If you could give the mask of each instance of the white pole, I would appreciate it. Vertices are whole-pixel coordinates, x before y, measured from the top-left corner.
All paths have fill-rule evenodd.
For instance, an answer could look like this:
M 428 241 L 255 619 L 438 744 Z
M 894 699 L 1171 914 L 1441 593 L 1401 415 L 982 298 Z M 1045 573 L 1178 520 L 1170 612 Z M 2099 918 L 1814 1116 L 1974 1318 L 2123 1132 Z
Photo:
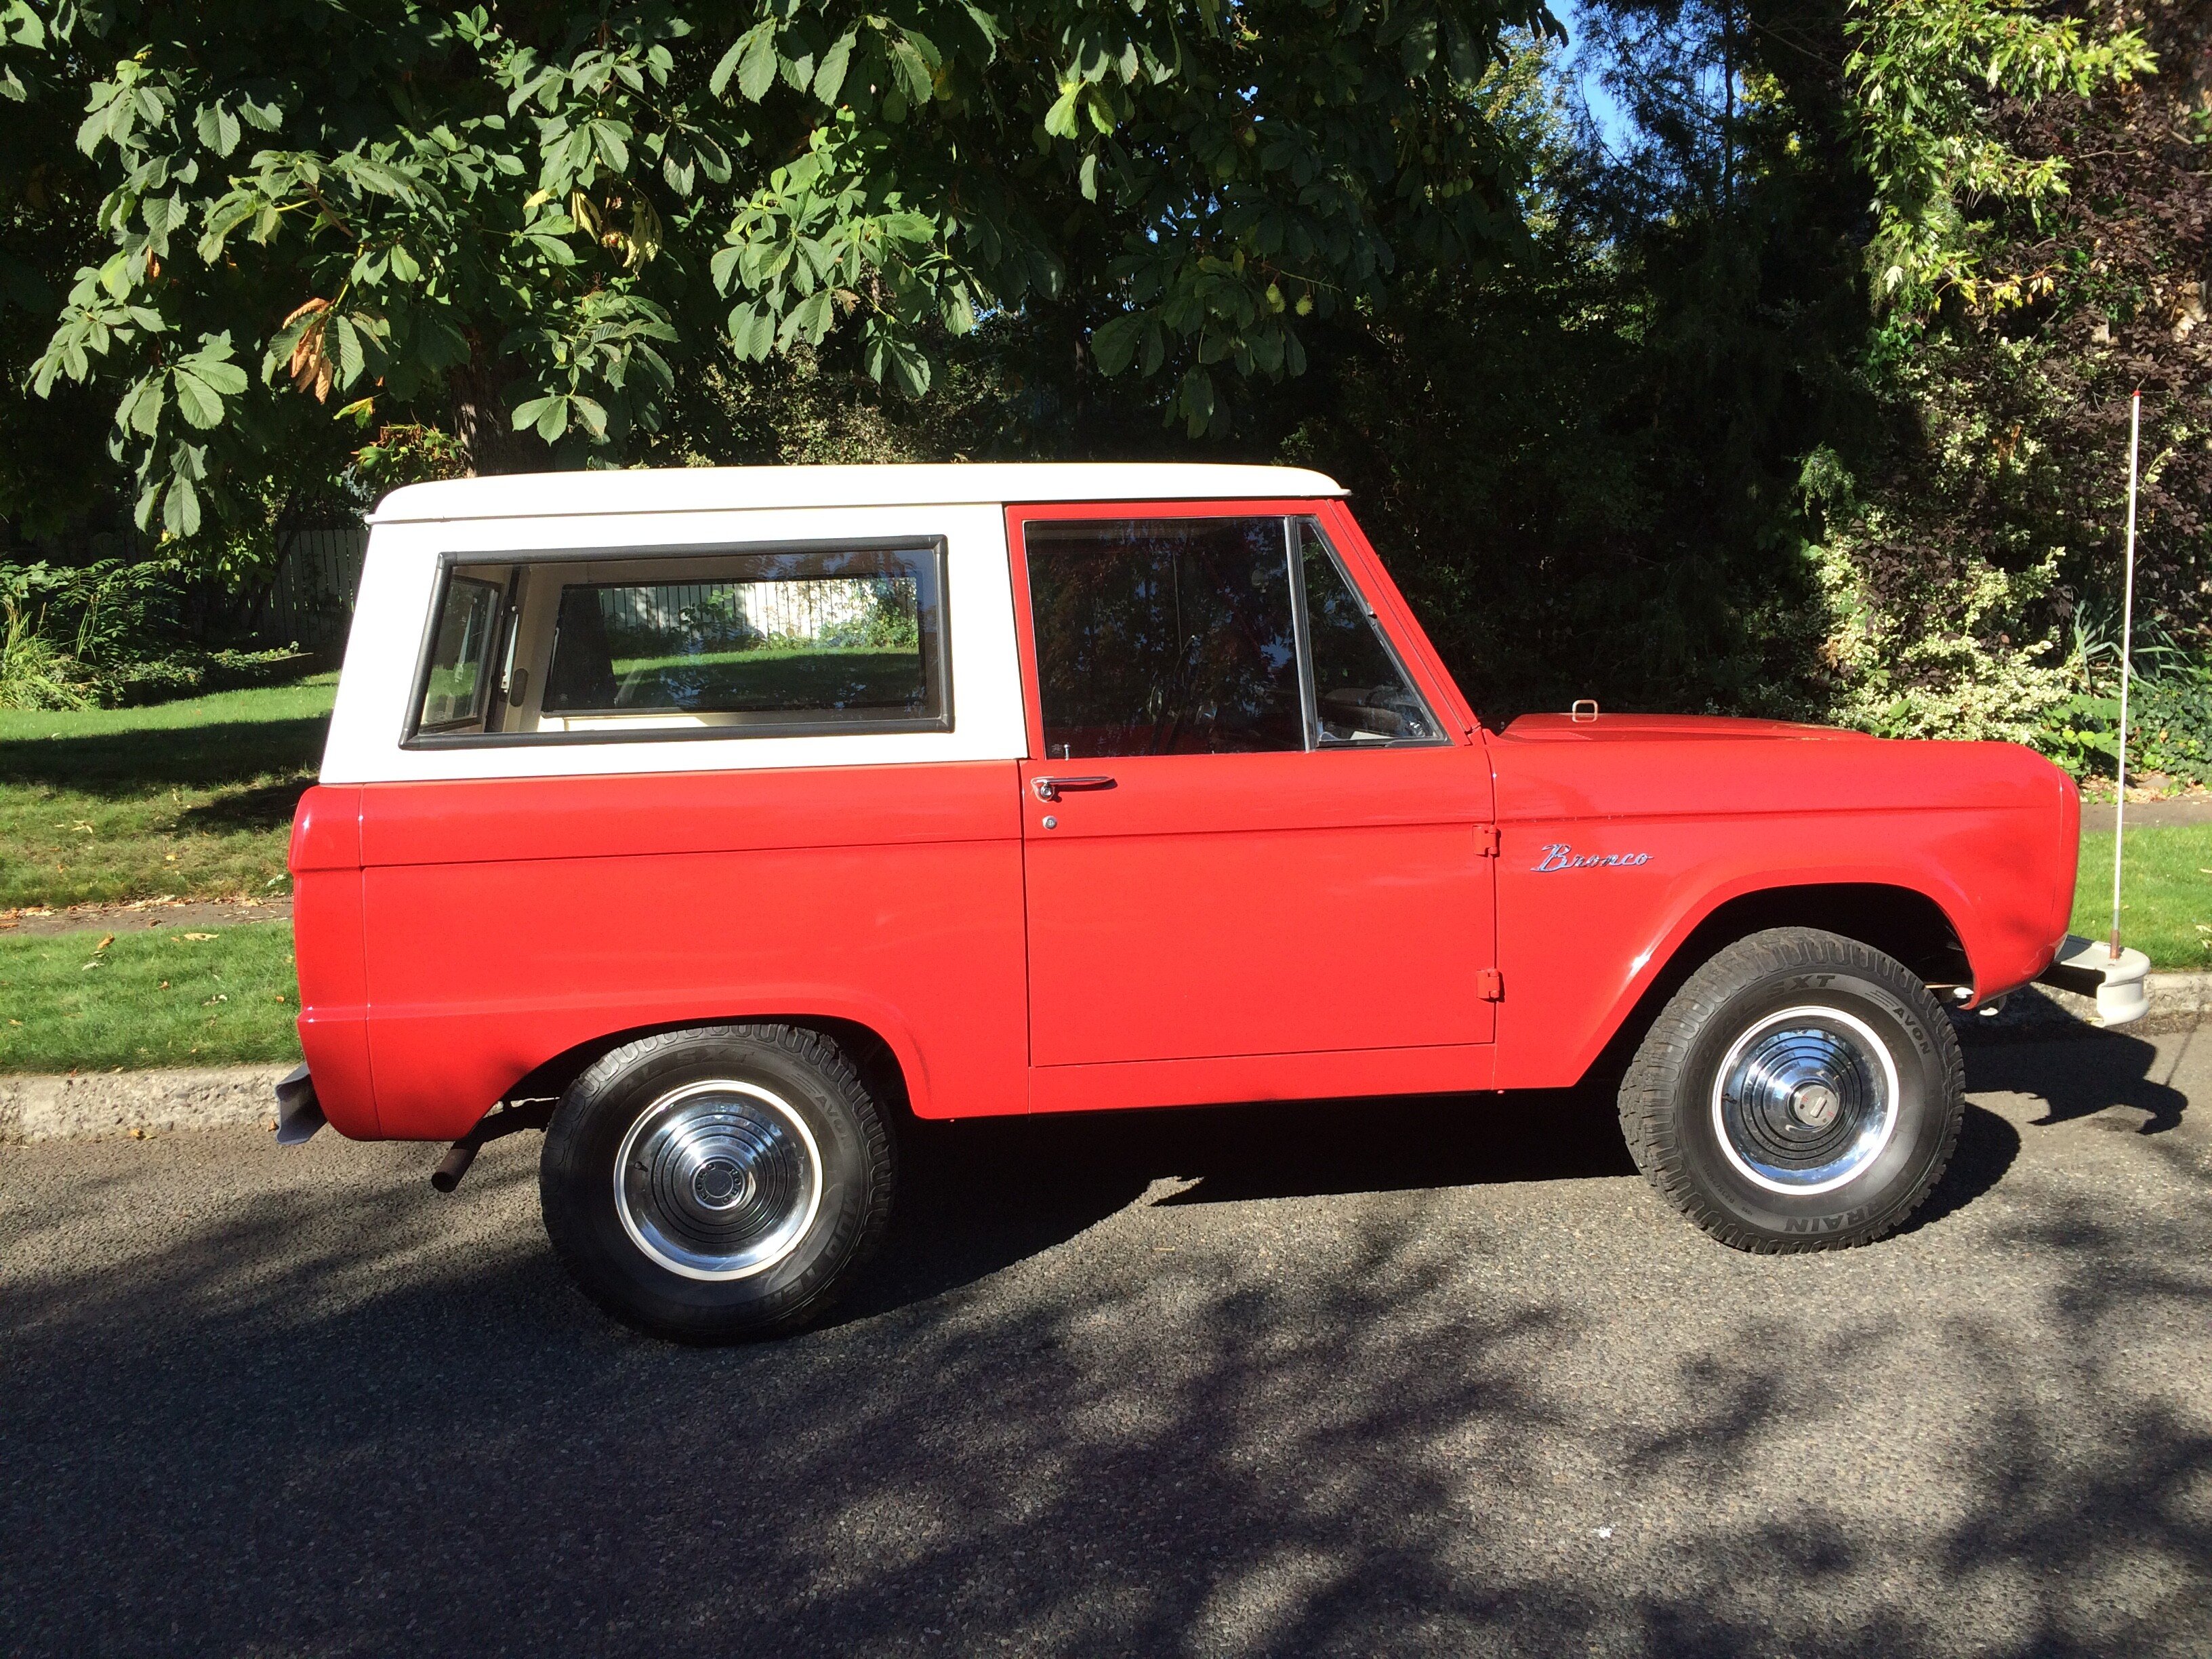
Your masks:
M 2120 957 L 2121 883 L 2131 659 L 2132 606 L 2136 542 L 2141 395 L 2139 388 L 2132 394 L 2123 627 L 2117 792 L 2115 805 L 2115 846 L 2110 956 L 2115 962 Z

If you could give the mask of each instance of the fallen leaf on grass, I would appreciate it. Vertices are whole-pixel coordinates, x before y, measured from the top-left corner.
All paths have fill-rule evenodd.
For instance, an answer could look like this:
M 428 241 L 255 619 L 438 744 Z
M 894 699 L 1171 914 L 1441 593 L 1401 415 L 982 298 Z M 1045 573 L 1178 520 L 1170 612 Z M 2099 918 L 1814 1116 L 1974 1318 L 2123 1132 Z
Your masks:
M 203 1002 L 202 1006 L 212 1006 L 219 1003 L 228 1002 L 227 994 L 218 994 L 213 997 Z
M 111 933 L 103 937 L 94 948 L 94 954 L 103 951 L 114 942 L 115 935 Z
M 195 941 L 204 941 L 214 939 L 218 936 L 213 933 L 196 932 L 188 932 L 180 936 L 185 939 Z

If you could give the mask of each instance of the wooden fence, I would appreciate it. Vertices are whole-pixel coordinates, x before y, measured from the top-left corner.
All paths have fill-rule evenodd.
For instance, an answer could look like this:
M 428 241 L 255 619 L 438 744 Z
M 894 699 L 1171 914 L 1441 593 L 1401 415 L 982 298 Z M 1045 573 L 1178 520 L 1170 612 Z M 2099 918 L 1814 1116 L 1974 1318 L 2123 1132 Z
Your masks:
M 653 635 L 690 635 L 732 639 L 763 638 L 817 641 L 841 629 L 865 624 L 876 610 L 882 578 L 822 577 L 763 581 L 625 586 L 602 591 L 603 612 L 611 628 Z
M 273 582 L 252 608 L 248 623 L 253 632 L 277 641 L 295 641 L 310 647 L 332 645 L 342 640 L 349 624 L 361 575 L 368 538 L 367 525 L 357 520 L 295 532 L 287 539 Z

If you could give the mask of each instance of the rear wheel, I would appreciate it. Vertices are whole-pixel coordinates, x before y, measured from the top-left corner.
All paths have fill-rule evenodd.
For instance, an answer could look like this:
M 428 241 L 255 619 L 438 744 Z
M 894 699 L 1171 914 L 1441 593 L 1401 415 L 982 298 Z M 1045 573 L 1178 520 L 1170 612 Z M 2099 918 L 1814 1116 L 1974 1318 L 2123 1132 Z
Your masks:
M 549 1127 L 539 1171 L 544 1220 L 556 1252 L 583 1289 L 616 1317 L 659 1334 L 702 1341 L 775 1334 L 796 1328 L 827 1308 L 873 1251 L 889 1219 L 895 1176 L 895 1146 L 885 1119 L 845 1052 L 823 1035 L 801 1028 L 764 1024 L 696 1029 L 650 1036 L 611 1051 L 569 1086 Z
M 1668 1003 L 1640 1047 L 1620 1091 L 1620 1111 L 1632 1153 L 1655 1189 L 1722 1242 L 1745 1250 L 1774 1252 L 1836 1249 L 1871 1242 L 1901 1224 L 1942 1177 L 1963 1118 L 1963 1065 L 1954 1032 L 1928 989 L 1899 962 L 1858 942 L 1814 929 L 1784 928 L 1759 933 L 1729 945 L 1698 969 Z

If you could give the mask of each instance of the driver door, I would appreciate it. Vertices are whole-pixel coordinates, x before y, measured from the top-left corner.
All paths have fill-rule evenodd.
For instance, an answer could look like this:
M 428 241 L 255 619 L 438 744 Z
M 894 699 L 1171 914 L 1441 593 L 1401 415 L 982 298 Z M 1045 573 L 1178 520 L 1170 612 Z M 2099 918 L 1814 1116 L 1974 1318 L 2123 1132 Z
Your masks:
M 1282 1063 L 1237 1071 L 1247 1089 L 1286 1094 L 1386 1092 L 1419 1075 L 1443 1087 L 1484 1087 L 1495 1011 L 1482 981 L 1495 960 L 1490 769 L 1480 746 L 1445 729 L 1307 504 L 1012 509 L 1009 527 L 1022 619 L 1033 757 L 1021 767 L 1032 1066 L 1040 1078 L 1055 1071 L 1273 1056 Z M 1349 1056 L 1424 1054 L 1419 1070 L 1346 1068 Z

